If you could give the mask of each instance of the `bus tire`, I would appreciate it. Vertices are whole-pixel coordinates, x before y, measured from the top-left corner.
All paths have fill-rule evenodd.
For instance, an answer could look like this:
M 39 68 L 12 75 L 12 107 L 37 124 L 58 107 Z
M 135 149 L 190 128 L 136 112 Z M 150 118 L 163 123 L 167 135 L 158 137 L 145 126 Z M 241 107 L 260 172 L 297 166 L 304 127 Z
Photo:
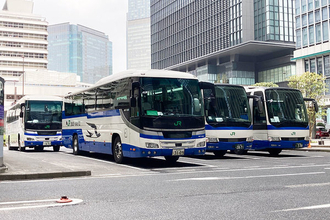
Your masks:
M 214 155 L 217 157 L 222 157 L 228 152 L 225 150 L 220 150 L 218 151 L 213 151 Z
M 239 149 L 235 149 L 234 152 L 235 154 L 240 155 L 246 155 L 248 151 L 246 150 Z
M 176 163 L 179 158 L 179 156 L 164 156 L 167 163 L 170 164 Z
M 38 152 L 42 152 L 44 150 L 44 146 L 36 146 L 35 145 L 34 150 Z
M 277 156 L 281 153 L 282 149 L 269 149 L 268 151 L 271 156 Z
M 25 151 L 25 147 L 22 147 L 21 144 L 20 136 L 18 136 L 18 150 L 21 151 Z
M 113 146 L 113 155 L 115 162 L 120 164 L 124 162 L 123 150 L 122 147 L 121 140 L 119 136 L 118 136 L 114 139 Z
M 53 150 L 54 152 L 58 152 L 60 150 L 60 146 L 58 145 L 54 146 L 53 145 Z
M 10 136 L 8 136 L 8 141 L 7 139 L 8 145 L 8 149 L 10 150 L 14 150 L 14 147 L 11 146 L 10 141 Z
M 81 153 L 79 149 L 79 144 L 78 137 L 79 136 L 75 135 L 74 134 L 72 143 L 73 153 L 75 155 L 79 155 Z

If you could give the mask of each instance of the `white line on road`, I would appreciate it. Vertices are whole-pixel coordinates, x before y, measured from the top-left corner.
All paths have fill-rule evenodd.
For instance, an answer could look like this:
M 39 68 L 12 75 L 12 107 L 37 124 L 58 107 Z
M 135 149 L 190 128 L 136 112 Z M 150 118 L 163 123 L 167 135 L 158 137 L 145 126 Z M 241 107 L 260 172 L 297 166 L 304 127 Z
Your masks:
M 298 173 L 286 174 L 268 175 L 252 176 L 234 177 L 213 177 L 195 178 L 188 178 L 184 179 L 168 180 L 171 181 L 196 181 L 213 180 L 227 180 L 240 179 L 244 179 L 261 178 L 276 177 L 293 176 L 311 175 L 325 174 L 325 172 L 311 172 L 309 173 Z
M 305 187 L 309 187 L 322 186 L 326 186 L 330 185 L 330 182 L 326 183 L 319 183 L 307 184 L 291 185 L 285 187 L 290 188 L 294 188 Z
M 80 203 L 84 200 L 76 199 L 72 199 L 72 202 L 66 203 L 57 203 L 55 199 L 50 199 L 48 200 L 40 200 L 24 201 L 10 202 L 6 202 L 0 203 L 0 211 L 16 210 L 21 209 L 29 209 L 36 208 L 51 207 L 62 206 L 71 205 L 75 205 Z M 36 203 L 45 203 L 47 204 L 37 205 L 33 205 Z M 10 205 L 15 207 L 11 207 L 1 208 L 1 206 L 10 206 Z
M 305 210 L 320 209 L 326 208 L 330 208 L 330 204 L 322 204 L 324 205 L 319 205 L 304 207 L 290 209 L 286 209 L 274 211 L 272 212 L 283 212 L 294 211 Z

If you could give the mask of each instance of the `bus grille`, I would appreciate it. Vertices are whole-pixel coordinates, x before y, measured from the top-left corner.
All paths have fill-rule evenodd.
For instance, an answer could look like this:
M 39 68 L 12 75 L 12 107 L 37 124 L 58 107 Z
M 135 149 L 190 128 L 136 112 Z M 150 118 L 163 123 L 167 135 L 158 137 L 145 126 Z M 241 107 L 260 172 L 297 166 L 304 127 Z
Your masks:
M 219 142 L 241 142 L 246 141 L 246 138 L 219 138 Z
M 306 139 L 303 137 L 289 138 L 283 138 L 282 136 L 281 140 L 286 141 L 302 141 Z
M 195 145 L 195 140 L 189 141 L 161 141 L 160 144 L 162 148 L 193 148 Z
M 57 133 L 57 131 L 38 131 L 38 133 L 37 131 L 38 135 L 56 135 Z

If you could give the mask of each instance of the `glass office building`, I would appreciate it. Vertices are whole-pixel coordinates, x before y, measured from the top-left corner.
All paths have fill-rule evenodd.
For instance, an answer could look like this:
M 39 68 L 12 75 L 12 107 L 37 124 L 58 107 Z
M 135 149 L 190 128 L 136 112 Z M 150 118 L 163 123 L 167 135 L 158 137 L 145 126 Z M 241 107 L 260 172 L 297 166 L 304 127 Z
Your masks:
M 48 69 L 63 72 L 68 72 L 75 73 L 81 77 L 81 81 L 87 83 L 94 83 L 102 78 L 112 74 L 112 42 L 108 40 L 108 36 L 103 33 L 81 25 L 73 25 L 69 23 L 61 23 L 63 24 L 50 25 L 48 28 Z
M 127 29 L 127 69 L 151 69 L 151 57 L 150 34 L 150 0 L 128 0 Z
M 182 71 L 190 72 L 196 75 L 201 79 L 211 81 L 248 85 L 265 80 L 280 83 L 293 74 L 295 64 L 290 59 L 295 48 L 294 39 L 294 2 L 290 0 L 224 0 L 203 1 L 183 0 L 151 0 L 151 58 L 152 68 L 163 69 L 163 68 Z M 270 77 L 264 75 L 270 73 Z

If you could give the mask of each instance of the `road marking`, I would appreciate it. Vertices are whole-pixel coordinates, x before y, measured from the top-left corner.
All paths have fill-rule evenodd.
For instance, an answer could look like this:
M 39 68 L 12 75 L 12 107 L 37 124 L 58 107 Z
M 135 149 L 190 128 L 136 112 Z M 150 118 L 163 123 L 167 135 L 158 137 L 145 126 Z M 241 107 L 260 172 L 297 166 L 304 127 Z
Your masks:
M 296 208 L 290 209 L 286 209 L 274 211 L 272 212 L 285 212 L 292 211 L 307 210 L 317 209 L 330 208 L 330 204 L 322 204 L 324 205 L 319 205 L 311 206 Z
M 243 179 L 261 178 L 276 177 L 293 176 L 311 175 L 325 174 L 325 172 L 312 172 L 308 173 L 298 173 L 286 174 L 268 175 L 252 176 L 234 177 L 212 177 L 194 178 L 188 178 L 184 179 L 168 180 L 171 181 L 196 181 L 213 180 L 226 180 Z
M 76 199 L 72 199 L 72 202 L 66 203 L 59 203 L 55 202 L 59 199 L 50 199 L 48 200 L 38 200 L 26 201 L 8 202 L 4 202 L 0 203 L 0 211 L 16 210 L 21 209 L 44 208 L 42 207 L 53 207 L 60 206 L 75 205 L 80 203 L 84 200 Z M 1 206 L 13 206 L 15 207 L 11 207 L 1 208 Z M 45 203 L 47 204 L 37 205 L 35 204 L 38 203 Z
M 307 187 L 322 186 L 326 186 L 330 185 L 330 182 L 326 183 L 321 183 L 305 184 L 293 185 L 285 186 L 288 188 L 292 188 Z

